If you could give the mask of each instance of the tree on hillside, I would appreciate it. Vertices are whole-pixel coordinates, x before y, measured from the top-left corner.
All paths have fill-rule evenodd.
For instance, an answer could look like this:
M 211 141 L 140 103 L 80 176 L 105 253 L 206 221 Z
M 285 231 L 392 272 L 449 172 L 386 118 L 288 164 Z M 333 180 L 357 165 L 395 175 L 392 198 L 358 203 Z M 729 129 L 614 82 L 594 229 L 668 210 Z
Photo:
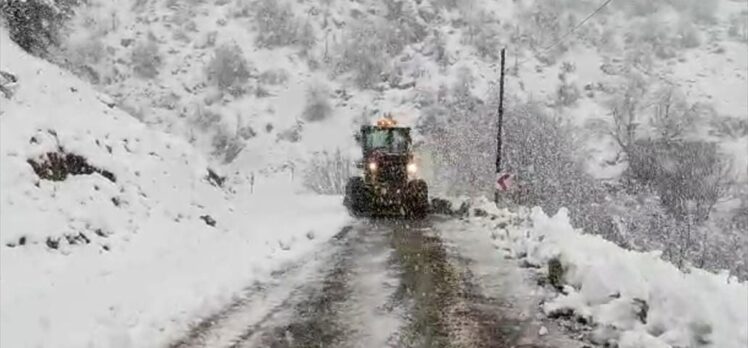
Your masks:
M 50 53 L 50 49 L 58 46 L 61 42 L 66 21 L 70 19 L 76 7 L 80 5 L 81 0 L 54 0 L 50 1 L 36 0 L 3 0 L 0 4 L 0 19 L 7 25 L 11 39 L 29 53 L 40 56 L 44 56 Z

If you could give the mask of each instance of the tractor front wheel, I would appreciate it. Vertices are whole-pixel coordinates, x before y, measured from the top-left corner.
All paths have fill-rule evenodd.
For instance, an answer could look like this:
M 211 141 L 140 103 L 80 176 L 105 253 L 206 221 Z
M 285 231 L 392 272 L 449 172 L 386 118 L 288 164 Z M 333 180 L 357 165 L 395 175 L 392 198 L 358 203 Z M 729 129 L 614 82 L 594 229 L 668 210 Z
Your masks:
M 361 217 L 366 215 L 369 213 L 370 199 L 369 191 L 362 177 L 351 177 L 346 184 L 345 192 L 344 205 L 352 216 L 357 217 Z
M 407 211 L 409 216 L 415 218 L 420 219 L 425 218 L 429 210 L 428 187 L 425 181 L 421 180 L 415 180 L 408 183 L 408 198 Z

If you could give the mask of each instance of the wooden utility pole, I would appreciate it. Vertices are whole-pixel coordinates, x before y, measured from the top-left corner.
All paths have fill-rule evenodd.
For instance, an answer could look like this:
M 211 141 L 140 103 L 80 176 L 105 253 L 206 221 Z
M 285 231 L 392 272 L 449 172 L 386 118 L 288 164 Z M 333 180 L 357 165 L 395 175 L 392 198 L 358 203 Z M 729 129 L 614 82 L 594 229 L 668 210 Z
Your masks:
M 500 82 L 498 114 L 497 144 L 496 163 L 496 178 L 497 182 L 494 184 L 499 185 L 498 181 L 500 178 L 502 170 L 501 166 L 502 154 L 502 134 L 503 114 L 504 90 L 505 68 L 505 48 L 502 47 L 500 57 Z M 498 203 L 499 197 L 499 190 L 497 186 L 495 193 L 495 202 Z

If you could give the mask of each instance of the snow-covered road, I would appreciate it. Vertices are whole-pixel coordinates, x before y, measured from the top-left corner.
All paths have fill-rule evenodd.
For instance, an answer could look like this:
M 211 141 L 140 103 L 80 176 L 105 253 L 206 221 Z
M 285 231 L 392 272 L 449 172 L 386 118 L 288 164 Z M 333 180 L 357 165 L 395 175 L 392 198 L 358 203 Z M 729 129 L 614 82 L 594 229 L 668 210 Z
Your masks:
M 574 347 L 579 345 L 547 333 L 531 294 L 516 293 L 531 288 L 512 282 L 524 282 L 513 263 L 503 260 L 491 245 L 461 226 L 461 221 L 434 216 L 429 220 L 418 222 L 396 221 L 359 221 L 343 229 L 319 248 L 277 271 L 271 282 L 252 284 L 245 293 L 228 306 L 201 321 L 170 347 Z

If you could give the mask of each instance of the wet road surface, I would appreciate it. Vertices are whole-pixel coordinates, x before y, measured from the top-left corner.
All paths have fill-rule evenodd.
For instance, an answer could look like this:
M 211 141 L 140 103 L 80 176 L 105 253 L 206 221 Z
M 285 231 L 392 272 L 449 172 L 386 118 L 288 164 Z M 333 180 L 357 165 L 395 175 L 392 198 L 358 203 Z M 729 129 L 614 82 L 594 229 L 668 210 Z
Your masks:
M 272 282 L 254 284 L 233 302 L 220 311 L 202 320 L 182 338 L 172 344 L 170 348 L 205 347 L 357 347 L 365 348 L 398 347 L 558 347 L 557 343 L 549 343 L 533 333 L 536 329 L 528 318 L 519 314 L 511 296 L 502 296 L 501 282 L 491 282 L 491 277 L 501 278 L 502 274 L 482 274 L 495 268 L 480 256 L 492 252 L 485 241 L 472 240 L 466 231 L 454 232 L 460 226 L 444 217 L 433 217 L 423 221 L 363 220 L 344 228 L 314 254 L 275 272 Z

